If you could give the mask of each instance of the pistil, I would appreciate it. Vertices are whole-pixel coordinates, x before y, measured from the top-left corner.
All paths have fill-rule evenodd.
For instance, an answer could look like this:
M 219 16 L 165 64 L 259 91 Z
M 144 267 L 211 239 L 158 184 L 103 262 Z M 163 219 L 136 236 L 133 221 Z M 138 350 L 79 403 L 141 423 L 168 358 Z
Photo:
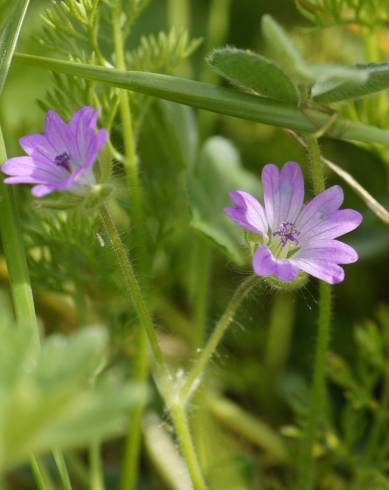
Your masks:
M 57 155 L 54 160 L 54 164 L 59 167 L 63 168 L 69 172 L 71 171 L 70 164 L 70 155 L 66 152 L 63 153 L 58 155 Z

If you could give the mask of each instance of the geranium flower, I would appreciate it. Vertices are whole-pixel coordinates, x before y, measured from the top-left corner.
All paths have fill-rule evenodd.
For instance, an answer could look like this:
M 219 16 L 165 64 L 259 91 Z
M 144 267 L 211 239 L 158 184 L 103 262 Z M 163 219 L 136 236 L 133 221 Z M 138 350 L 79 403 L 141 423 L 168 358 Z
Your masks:
M 339 209 L 343 201 L 343 191 L 337 184 L 327 189 L 312 199 L 308 204 L 304 205 L 304 181 L 301 169 L 297 163 L 287 162 L 280 171 L 273 163 L 263 167 L 262 180 L 264 199 L 264 207 L 251 195 L 242 191 L 234 191 L 229 194 L 236 207 L 225 209 L 226 214 L 241 227 L 257 235 L 260 243 L 253 257 L 253 269 L 258 276 L 275 276 L 282 281 L 293 281 L 301 271 L 332 284 L 341 282 L 344 278 L 344 270 L 339 264 L 354 263 L 358 258 L 357 252 L 350 246 L 335 239 L 357 228 L 362 220 L 362 214 L 352 209 Z
M 49 111 L 46 117 L 44 134 L 33 134 L 22 137 L 19 141 L 21 146 L 28 156 L 21 156 L 9 159 L 1 166 L 1 170 L 9 176 L 3 181 L 8 184 L 34 184 L 32 194 L 37 197 L 41 197 L 56 191 L 69 192 L 79 195 L 84 195 L 90 186 L 94 185 L 96 181 L 93 172 L 93 166 L 98 155 L 108 138 L 108 134 L 105 129 L 95 130 L 99 112 L 90 107 L 86 106 L 74 114 L 67 125 L 55 111 Z

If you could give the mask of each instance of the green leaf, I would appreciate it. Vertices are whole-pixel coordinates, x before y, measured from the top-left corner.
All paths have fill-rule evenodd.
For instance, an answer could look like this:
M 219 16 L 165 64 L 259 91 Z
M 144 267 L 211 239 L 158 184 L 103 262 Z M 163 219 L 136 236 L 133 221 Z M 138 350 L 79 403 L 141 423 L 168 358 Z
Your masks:
M 9 275 L 9 280 L 16 318 L 20 321 L 29 320 L 29 324 L 35 333 L 35 348 L 38 348 L 39 341 L 33 299 L 19 219 L 13 189 L 7 188 L 0 178 L 0 200 L 1 234 Z M 21 29 L 30 0 L 15 0 L 14 2 L 2 1 L 0 5 L 0 96 L 2 94 Z M 8 158 L 0 124 L 0 165 Z
M 289 106 L 283 103 L 259 96 L 255 96 L 230 89 L 217 87 L 213 85 L 176 77 L 145 72 L 122 71 L 111 68 L 100 67 L 30 55 L 20 54 L 15 56 L 15 60 L 29 65 L 38 66 L 51 70 L 105 83 L 117 87 L 158 97 L 180 103 L 219 113 L 281 127 L 288 128 L 300 132 L 315 132 L 326 123 L 331 116 L 318 110 L 306 110 L 304 114 L 297 107 Z M 352 140 L 371 143 L 389 144 L 389 132 L 360 123 L 338 119 L 329 129 L 326 136 L 346 140 Z
M 288 103 L 297 104 L 299 99 L 297 89 L 288 77 L 275 63 L 264 57 L 250 51 L 245 51 L 234 48 L 226 48 L 214 50 L 208 58 L 208 62 L 214 70 L 233 84 L 246 90 Z
M 122 433 L 128 422 L 128 410 L 131 405 L 144 402 L 145 392 L 141 387 L 125 383 L 116 375 L 108 372 L 100 375 L 108 349 L 108 337 L 105 331 L 100 328 L 87 328 L 70 337 L 55 335 L 45 340 L 39 353 L 32 349 L 34 341 L 32 329 L 28 326 L 16 326 L 4 317 L 0 321 L 0 473 L 28 460 L 32 453 L 37 454 L 47 452 L 53 447 L 62 448 L 85 446 L 94 441 Z
M 159 135 L 164 144 L 166 151 L 171 157 L 180 169 L 192 167 L 197 156 L 198 146 L 198 135 L 196 123 L 192 109 L 181 104 L 174 103 L 164 100 L 159 100 L 154 109 L 154 113 L 158 127 Z
M 0 7 L 0 88 L 0 95 L 4 87 L 4 86 L 17 42 L 27 9 L 29 4 L 29 0 L 18 0 L 14 2 L 4 2 Z M 12 3 L 14 4 L 12 9 L 11 6 Z
M 356 483 L 352 490 L 389 490 L 389 480 L 382 474 L 378 470 L 371 468 L 362 466 L 361 468 L 358 468 L 357 474 Z
M 303 57 L 291 38 L 279 23 L 269 15 L 262 16 L 262 31 L 276 58 L 280 64 L 291 77 L 300 83 L 326 83 L 353 82 L 362 83 L 366 81 L 366 74 L 355 70 L 355 67 L 342 65 L 307 62 Z
M 271 15 L 263 15 L 261 23 L 262 32 L 268 44 L 277 60 L 287 73 L 299 79 L 307 77 L 307 66 L 305 61 L 292 39 L 278 22 Z
M 228 193 L 234 190 L 242 190 L 256 195 L 258 191 L 258 179 L 252 174 L 243 168 L 237 150 L 229 141 L 221 137 L 211 137 L 204 145 L 200 154 L 199 160 L 188 180 L 188 195 L 192 216 L 191 225 L 210 239 L 231 259 L 241 266 L 245 261 L 244 233 L 242 229 L 231 221 L 224 213 L 224 208 L 231 205 Z
M 321 103 L 328 103 L 357 98 L 369 95 L 389 88 L 389 63 L 378 64 L 356 65 L 350 68 L 355 74 L 353 80 L 331 79 L 325 79 L 314 84 L 312 88 L 312 95 L 314 100 Z

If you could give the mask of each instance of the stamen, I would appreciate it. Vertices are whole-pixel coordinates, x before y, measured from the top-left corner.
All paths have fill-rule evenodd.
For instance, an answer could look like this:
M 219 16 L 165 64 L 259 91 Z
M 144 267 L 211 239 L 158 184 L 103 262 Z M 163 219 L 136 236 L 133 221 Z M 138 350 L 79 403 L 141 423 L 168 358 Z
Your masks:
M 289 222 L 283 222 L 285 223 L 281 223 L 279 230 L 275 232 L 273 232 L 273 236 L 279 236 L 281 239 L 281 243 L 282 247 L 286 246 L 289 240 L 295 244 L 297 246 L 299 243 L 297 237 L 301 233 L 296 229 L 294 224 Z
M 55 165 L 61 167 L 70 172 L 71 171 L 70 166 L 70 155 L 66 152 L 63 153 L 58 155 L 57 155 L 54 160 Z

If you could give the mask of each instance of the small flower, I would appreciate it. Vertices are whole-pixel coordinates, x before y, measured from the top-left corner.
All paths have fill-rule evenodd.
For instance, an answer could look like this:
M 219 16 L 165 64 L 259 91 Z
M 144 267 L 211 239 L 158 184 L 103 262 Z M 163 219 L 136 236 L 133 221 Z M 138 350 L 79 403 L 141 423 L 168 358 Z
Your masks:
M 22 137 L 19 141 L 21 146 L 28 156 L 22 156 L 9 159 L 2 165 L 1 169 L 8 177 L 3 181 L 8 184 L 34 184 L 32 194 L 37 197 L 42 197 L 55 191 L 68 192 L 82 196 L 86 194 L 89 188 L 96 183 L 93 171 L 93 166 L 98 155 L 108 138 L 108 132 L 104 129 L 97 130 L 96 125 L 99 113 L 87 105 L 74 114 L 67 125 L 55 111 L 49 111 L 46 117 L 44 134 L 35 134 Z
M 304 206 L 304 181 L 301 169 L 297 163 L 289 162 L 280 171 L 275 165 L 269 164 L 263 168 L 262 181 L 264 196 L 264 207 L 251 195 L 242 191 L 234 191 L 229 194 L 236 207 L 225 209 L 226 214 L 237 224 L 258 236 L 260 244 L 253 256 L 253 269 L 258 276 L 275 276 L 282 281 L 293 281 L 301 271 L 332 284 L 341 282 L 344 278 L 344 270 L 339 264 L 354 263 L 358 258 L 357 252 L 351 246 L 334 239 L 359 227 L 363 216 L 357 211 L 350 209 L 339 209 L 343 201 L 343 191 L 337 184 L 325 190 Z

